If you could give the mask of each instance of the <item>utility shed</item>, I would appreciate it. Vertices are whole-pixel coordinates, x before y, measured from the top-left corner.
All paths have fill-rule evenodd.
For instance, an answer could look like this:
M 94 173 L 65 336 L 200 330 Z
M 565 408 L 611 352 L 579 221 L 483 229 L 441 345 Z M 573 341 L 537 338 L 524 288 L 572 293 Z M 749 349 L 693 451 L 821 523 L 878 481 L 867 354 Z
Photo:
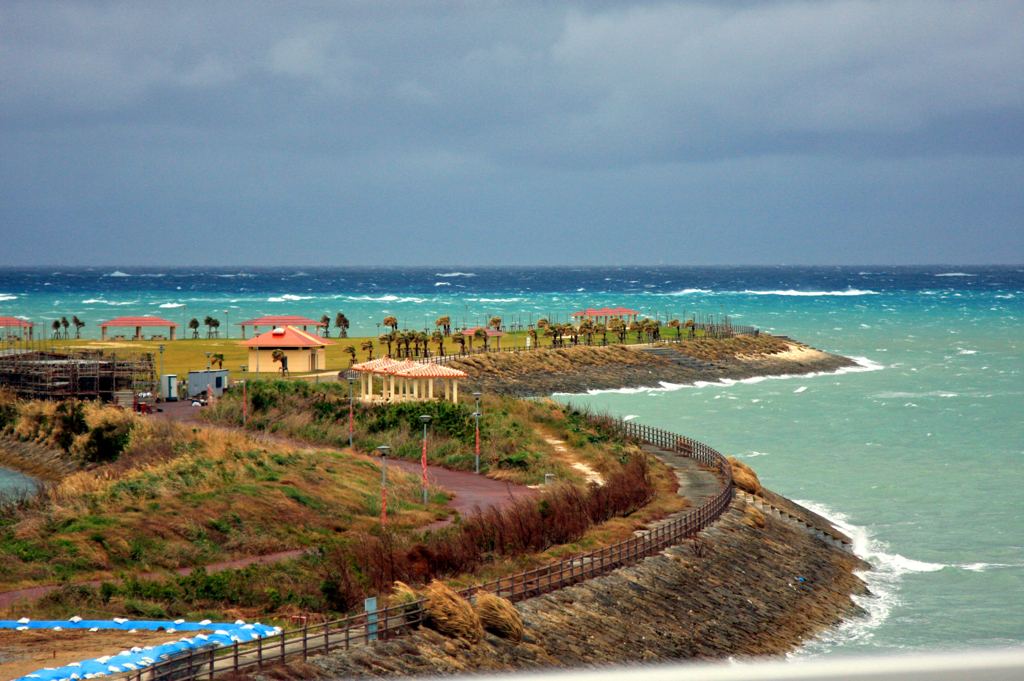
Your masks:
M 188 397 L 192 398 L 197 396 L 209 389 L 208 396 L 220 396 L 229 385 L 229 371 L 225 369 L 212 370 L 190 371 L 188 374 Z
M 285 367 L 288 372 L 310 372 L 326 370 L 325 345 L 335 345 L 334 342 L 291 326 L 282 326 L 238 344 L 249 349 L 248 372 L 268 373 L 281 372 Z M 282 350 L 287 367 L 273 359 L 274 350 Z

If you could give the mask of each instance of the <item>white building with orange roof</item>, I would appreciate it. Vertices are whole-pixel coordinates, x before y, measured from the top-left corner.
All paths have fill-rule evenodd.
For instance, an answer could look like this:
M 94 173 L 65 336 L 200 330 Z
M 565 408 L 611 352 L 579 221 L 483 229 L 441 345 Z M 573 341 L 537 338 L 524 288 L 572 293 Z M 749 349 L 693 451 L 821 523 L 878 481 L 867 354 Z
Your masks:
M 276 350 L 282 350 L 286 363 L 285 368 L 290 372 L 305 372 L 322 371 L 326 369 L 325 346 L 336 344 L 332 341 L 294 327 L 285 325 L 239 343 L 240 346 L 249 347 L 248 371 L 270 373 L 282 370 L 282 364 L 273 360 L 273 355 Z

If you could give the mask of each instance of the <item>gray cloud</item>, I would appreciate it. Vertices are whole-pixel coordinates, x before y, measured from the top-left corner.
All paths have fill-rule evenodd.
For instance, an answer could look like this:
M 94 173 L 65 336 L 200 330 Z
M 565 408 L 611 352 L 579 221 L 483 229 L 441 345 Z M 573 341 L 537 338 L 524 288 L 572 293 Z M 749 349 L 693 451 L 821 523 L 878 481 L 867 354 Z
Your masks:
M 769 257 L 760 234 L 782 234 L 800 215 L 786 208 L 786 197 L 800 197 L 828 245 L 890 215 L 893 206 L 860 179 L 865 169 L 888 177 L 905 225 L 933 223 L 934 247 L 900 241 L 903 259 L 953 258 L 958 231 L 969 218 L 992 223 L 981 261 L 1019 247 L 1024 111 L 1024 5 L 1008 1 L 841 0 L 816 2 L 759 2 L 291 3 L 6 3 L 0 6 L 0 202 L 12 262 L 30 255 L 29 235 L 63 234 L 65 245 L 87 244 L 97 228 L 133 245 L 140 226 L 178 234 L 156 237 L 169 248 L 178 236 L 212 231 L 212 243 L 228 243 L 233 229 L 274 230 L 274 223 L 301 234 L 341 237 L 361 258 L 360 232 L 390 227 L 421 238 L 444 230 L 465 240 L 466 252 L 490 262 L 544 261 L 545 250 L 488 251 L 505 238 L 483 240 L 481 228 L 510 230 L 556 250 L 554 227 L 587 223 L 598 237 L 584 249 L 592 260 L 622 258 L 623 250 L 601 243 L 620 229 L 694 224 L 746 244 L 745 263 Z M 795 260 L 825 259 L 828 250 L 803 249 Z M 659 250 L 637 246 L 627 260 L 640 262 Z M 691 252 L 698 228 L 669 253 Z M 964 209 L 934 213 L 955 195 Z M 879 258 L 886 254 L 861 246 L 854 257 Z M 141 244 L 127 250 L 134 257 L 153 257 Z M 253 248 L 239 256 L 268 259 Z M 421 254 L 398 247 L 411 262 Z M 921 188 L 945 182 L 930 195 Z M 826 217 L 837 204 L 845 214 Z M 326 257 L 315 247 L 305 257 Z

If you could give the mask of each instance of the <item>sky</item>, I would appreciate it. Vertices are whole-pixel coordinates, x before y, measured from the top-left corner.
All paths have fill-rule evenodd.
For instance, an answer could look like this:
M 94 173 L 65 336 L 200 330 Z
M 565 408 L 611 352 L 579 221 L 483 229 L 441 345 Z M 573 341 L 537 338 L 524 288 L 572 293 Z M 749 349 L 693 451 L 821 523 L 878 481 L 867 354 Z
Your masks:
M 435 1 L 231 2 L 6 0 L 0 4 L 0 265 L 418 265 L 1015 264 L 1024 262 L 1024 6 L 1020 0 L 722 0 L 703 2 Z

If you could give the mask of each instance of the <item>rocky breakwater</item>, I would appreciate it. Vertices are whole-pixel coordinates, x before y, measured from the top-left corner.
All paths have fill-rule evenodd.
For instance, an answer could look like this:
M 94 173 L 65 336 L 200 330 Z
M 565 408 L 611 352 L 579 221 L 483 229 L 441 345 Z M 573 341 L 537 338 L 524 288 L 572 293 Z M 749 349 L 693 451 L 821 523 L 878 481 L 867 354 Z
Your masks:
M 699 381 L 738 380 L 759 376 L 829 372 L 856 365 L 851 359 L 821 351 L 786 338 L 763 335 L 757 338 L 746 336 L 727 339 L 688 341 L 641 346 L 577 346 L 516 353 L 494 353 L 470 356 L 452 361 L 451 366 L 465 370 L 469 375 L 468 382 L 471 390 L 527 397 L 547 396 L 556 393 L 583 393 L 587 391 L 626 388 L 660 387 L 660 383 L 691 384 Z
M 303 676 L 334 678 L 466 673 L 589 666 L 647 661 L 691 660 L 784 654 L 824 629 L 863 612 L 849 596 L 868 592 L 854 571 L 869 569 L 866 563 L 789 522 L 768 516 L 738 498 L 720 521 L 697 537 L 629 568 L 517 604 L 526 632 L 518 642 L 490 633 L 475 641 L 424 628 L 393 640 L 315 658 Z M 790 501 L 789 512 L 801 513 L 800 507 Z M 818 524 L 819 518 L 807 514 L 808 525 Z

